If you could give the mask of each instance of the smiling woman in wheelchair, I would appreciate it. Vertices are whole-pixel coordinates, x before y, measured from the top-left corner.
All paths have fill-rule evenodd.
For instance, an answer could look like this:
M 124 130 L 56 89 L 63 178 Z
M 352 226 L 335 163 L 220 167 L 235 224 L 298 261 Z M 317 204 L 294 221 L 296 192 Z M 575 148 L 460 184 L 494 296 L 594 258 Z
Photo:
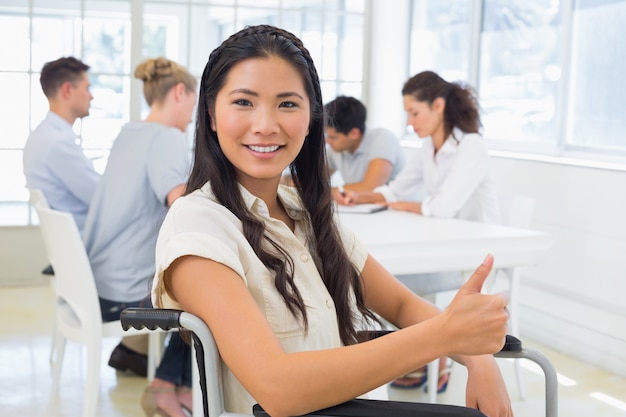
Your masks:
M 353 233 L 336 222 L 324 151 L 324 123 L 320 82 L 311 56 L 299 39 L 290 33 L 268 25 L 248 27 L 230 37 L 211 53 L 201 80 L 197 118 L 194 165 L 185 196 L 175 202 L 164 221 L 157 245 L 157 271 L 153 288 L 153 302 L 158 307 L 182 309 L 200 317 L 210 327 L 225 364 L 224 385 L 225 409 L 248 414 L 256 401 L 273 417 L 300 415 L 352 399 L 445 355 L 467 366 L 469 376 L 466 396 L 468 408 L 450 407 L 450 415 L 486 415 L 490 417 L 509 417 L 513 415 L 504 382 L 492 354 L 503 346 L 506 330 L 506 300 L 499 296 L 479 293 L 494 260 L 489 255 L 443 312 L 407 289 L 379 264 L 356 239 Z M 391 334 L 357 344 L 357 330 L 376 321 L 375 313 L 401 329 Z M 289 166 L 295 187 L 280 185 L 281 174 Z

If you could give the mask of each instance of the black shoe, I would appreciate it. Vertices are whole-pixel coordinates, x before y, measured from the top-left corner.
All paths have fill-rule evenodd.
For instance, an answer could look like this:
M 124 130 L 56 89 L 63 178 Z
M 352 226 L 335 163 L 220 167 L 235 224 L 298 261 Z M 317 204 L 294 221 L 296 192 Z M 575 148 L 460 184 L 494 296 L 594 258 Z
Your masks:
M 108 365 L 122 372 L 131 372 L 139 376 L 146 377 L 147 375 L 147 356 L 134 351 L 119 343 L 115 348 L 111 354 Z

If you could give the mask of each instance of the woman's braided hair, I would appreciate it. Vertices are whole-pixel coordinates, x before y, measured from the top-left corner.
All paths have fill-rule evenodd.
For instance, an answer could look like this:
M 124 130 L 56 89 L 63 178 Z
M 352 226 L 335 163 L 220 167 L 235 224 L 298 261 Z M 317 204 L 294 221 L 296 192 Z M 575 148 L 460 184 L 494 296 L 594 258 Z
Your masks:
M 301 293 L 293 279 L 294 265 L 293 260 L 280 244 L 266 236 L 263 224 L 247 208 L 239 191 L 235 168 L 225 156 L 218 143 L 217 133 L 211 128 L 217 94 L 224 85 L 228 74 L 234 65 L 248 59 L 276 56 L 290 63 L 300 74 L 310 101 L 311 114 L 308 134 L 300 152 L 289 167 L 297 190 L 311 221 L 313 238 L 312 250 L 317 250 L 318 269 L 336 307 L 340 335 L 344 344 L 351 344 L 357 341 L 357 320 L 363 317 L 368 320 L 375 320 L 374 315 L 364 306 L 364 297 L 359 277 L 344 249 L 337 227 L 333 221 L 334 209 L 326 163 L 322 96 L 319 79 L 312 57 L 299 38 L 287 31 L 270 25 L 248 26 L 231 36 L 211 53 L 203 73 L 200 87 L 196 131 L 196 139 L 194 164 L 187 187 L 188 193 L 200 188 L 208 181 L 217 200 L 242 222 L 243 233 L 258 257 L 274 275 L 276 288 L 283 298 L 288 309 L 308 327 L 306 307 Z M 350 300 L 356 300 L 357 312 L 351 306 Z

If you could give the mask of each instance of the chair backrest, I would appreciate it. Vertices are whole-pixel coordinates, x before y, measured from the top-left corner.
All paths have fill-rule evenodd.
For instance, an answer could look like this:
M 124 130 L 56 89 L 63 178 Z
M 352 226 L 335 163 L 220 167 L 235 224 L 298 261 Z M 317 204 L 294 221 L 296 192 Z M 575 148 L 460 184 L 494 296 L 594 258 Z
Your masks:
M 535 204 L 535 199 L 525 195 L 507 192 L 499 192 L 498 196 L 501 218 L 501 224 L 505 226 L 520 228 L 525 229 L 529 228 L 533 215 Z
M 40 203 L 35 206 L 40 220 L 40 227 L 44 243 L 48 252 L 49 260 L 54 270 L 56 282 L 57 300 L 68 304 L 80 322 L 82 326 L 95 326 L 101 329 L 102 321 L 98 296 L 90 263 L 81 237 L 73 217 L 70 213 L 54 210 L 46 207 Z
M 28 188 L 29 192 L 29 201 L 32 207 L 36 207 L 37 204 L 41 204 L 42 206 L 46 208 L 50 208 L 50 206 L 41 189 L 35 188 Z

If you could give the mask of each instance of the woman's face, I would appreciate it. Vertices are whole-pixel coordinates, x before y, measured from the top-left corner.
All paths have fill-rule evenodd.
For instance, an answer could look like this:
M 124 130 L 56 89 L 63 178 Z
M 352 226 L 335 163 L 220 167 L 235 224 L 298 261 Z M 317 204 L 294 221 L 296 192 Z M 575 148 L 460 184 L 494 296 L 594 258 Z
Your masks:
M 272 179 L 278 181 L 284 169 L 296 158 L 302 147 L 307 134 L 310 120 L 310 103 L 301 75 L 290 63 L 276 56 L 272 56 L 265 58 L 253 58 L 242 61 L 232 67 L 226 78 L 226 82 L 217 95 L 211 124 L 211 128 L 216 131 L 220 147 L 228 159 L 234 166 L 238 174 L 238 181 L 245 186 L 252 181 Z
M 407 124 L 411 126 L 417 135 L 422 138 L 434 135 L 438 133 L 443 134 L 443 113 L 445 102 L 442 98 L 436 98 L 430 106 L 427 102 L 418 101 L 413 95 L 403 95 L 404 108 L 407 114 Z

